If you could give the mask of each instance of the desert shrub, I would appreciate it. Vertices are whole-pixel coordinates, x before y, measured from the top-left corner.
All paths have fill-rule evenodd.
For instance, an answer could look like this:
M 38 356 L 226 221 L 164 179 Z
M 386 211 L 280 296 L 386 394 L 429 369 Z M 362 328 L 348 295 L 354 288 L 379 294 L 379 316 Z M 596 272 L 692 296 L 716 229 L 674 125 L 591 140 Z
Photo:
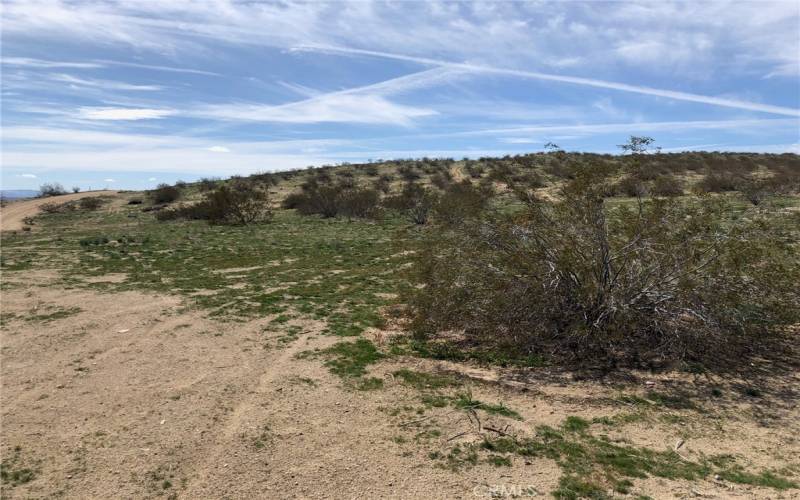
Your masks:
M 562 179 L 573 179 L 575 175 L 575 171 L 573 167 L 563 162 L 556 156 L 563 153 L 552 153 L 548 160 L 549 160 L 544 167 L 544 171 L 555 178 Z
M 421 176 L 417 169 L 410 165 L 403 165 L 397 168 L 398 173 L 402 179 L 408 182 L 415 181 L 421 178 Z
M 452 176 L 450 174 L 448 170 L 445 175 L 445 171 L 440 171 L 431 176 L 431 184 L 440 189 L 445 190 L 450 184 L 452 180 Z
M 433 208 L 433 213 L 437 222 L 450 226 L 459 224 L 468 219 L 476 217 L 485 209 L 491 196 L 491 191 L 473 186 L 470 181 L 466 180 L 459 183 L 453 184 L 439 197 Z
M 199 189 L 203 192 L 210 191 L 216 188 L 220 180 L 216 178 L 209 178 L 201 178 L 198 183 Z
M 296 193 L 291 193 L 285 197 L 281 203 L 281 208 L 286 209 L 298 209 L 306 200 L 306 195 L 300 191 Z
M 271 219 L 273 214 L 269 206 L 268 192 L 260 187 L 251 183 L 239 182 L 222 186 L 206 194 L 200 205 L 204 205 L 208 215 L 208 220 L 213 223 L 226 223 L 244 225 Z
M 379 169 L 377 165 L 369 164 L 364 167 L 364 173 L 369 176 L 374 177 L 379 175 Z
M 40 186 L 40 196 L 43 197 L 59 196 L 60 195 L 67 194 L 67 192 L 61 184 L 57 183 L 45 183 Z
M 765 188 L 774 194 L 785 195 L 800 192 L 800 161 L 795 157 L 793 162 L 787 160 L 787 164 L 772 167 L 772 176 L 764 180 Z
M 657 367 L 677 359 L 704 364 L 741 362 L 741 356 L 763 353 L 776 345 L 768 341 L 783 327 L 797 322 L 800 300 L 796 284 L 800 278 L 800 262 L 792 241 L 776 236 L 767 220 L 740 217 L 734 225 L 728 218 L 732 209 L 723 198 L 657 198 L 605 207 L 603 180 L 580 170 L 576 179 L 563 188 L 559 202 L 548 202 L 528 195 L 521 212 L 496 212 L 454 227 L 429 231 L 416 265 L 421 286 L 408 292 L 413 331 L 422 338 L 431 338 L 439 332 L 461 332 L 466 345 L 486 347 L 526 356 L 546 355 L 550 359 L 611 367 L 624 365 Z
M 297 193 L 294 199 L 295 207 L 299 213 L 306 215 L 319 214 L 326 218 L 334 217 L 338 214 L 337 199 L 339 195 L 339 188 L 329 185 L 318 185 L 306 187 L 302 193 Z
M 533 189 L 545 187 L 547 184 L 540 174 L 535 171 L 526 171 L 517 173 L 508 179 L 509 185 L 512 189 L 518 187 L 526 189 Z
M 51 203 L 45 203 L 39 206 L 39 207 L 42 212 L 50 214 L 59 213 L 66 211 L 66 204 L 62 204 L 50 202 Z
M 82 198 L 79 202 L 79 207 L 84 210 L 94 211 L 101 207 L 104 201 L 99 197 L 88 197 Z
M 697 183 L 697 189 L 702 192 L 709 193 L 715 193 L 736 191 L 743 185 L 743 179 L 735 174 L 728 172 L 712 172 L 707 175 Z
M 389 193 L 391 189 L 391 183 L 394 179 L 392 175 L 387 174 L 383 174 L 377 179 L 376 179 L 373 185 L 376 190 L 380 191 L 385 194 Z
M 499 163 L 494 165 L 491 169 L 489 173 L 488 178 L 494 181 L 509 182 L 511 178 L 515 175 L 515 171 L 513 167 L 506 163 Z
M 403 191 L 399 194 L 394 196 L 388 197 L 384 200 L 384 207 L 404 213 L 411 222 L 418 225 L 422 225 L 427 223 L 433 209 L 437 202 L 438 197 L 429 190 L 417 184 L 410 183 L 405 185 Z
M 223 224 L 244 225 L 271 220 L 273 214 L 269 206 L 268 192 L 259 186 L 252 183 L 239 181 L 223 185 L 212 191 L 205 193 L 203 200 L 191 205 L 181 205 L 172 209 L 162 210 L 156 214 L 156 218 L 162 221 L 178 219 L 205 220 L 212 224 Z
M 484 168 L 480 165 L 476 163 L 472 162 L 468 162 L 465 166 L 465 170 L 470 177 L 474 179 L 480 179 L 484 172 Z
M 358 218 L 376 218 L 379 214 L 380 193 L 376 189 L 361 188 L 356 189 L 346 189 L 341 191 L 337 199 L 337 214 L 347 217 Z
M 684 183 L 679 179 L 670 175 L 663 175 L 656 177 L 650 190 L 653 195 L 669 197 L 674 196 L 679 196 L 683 195 L 684 187 Z
M 379 212 L 380 193 L 376 189 L 360 188 L 340 185 L 320 185 L 307 183 L 302 192 L 290 194 L 281 205 L 285 208 L 293 208 L 303 215 L 319 214 L 326 218 L 341 216 L 364 218 L 377 216 Z
M 357 185 L 355 178 L 351 175 L 347 176 L 344 176 L 338 179 L 338 188 L 347 190 L 355 188 Z
M 629 175 L 617 182 L 613 187 L 611 191 L 622 196 L 633 197 L 640 197 L 647 196 L 649 191 L 646 184 L 642 180 L 637 177 Z
M 153 203 L 159 204 L 166 203 L 171 203 L 175 201 L 180 197 L 181 193 L 180 188 L 163 183 L 158 185 L 155 189 L 149 192 L 149 196 Z

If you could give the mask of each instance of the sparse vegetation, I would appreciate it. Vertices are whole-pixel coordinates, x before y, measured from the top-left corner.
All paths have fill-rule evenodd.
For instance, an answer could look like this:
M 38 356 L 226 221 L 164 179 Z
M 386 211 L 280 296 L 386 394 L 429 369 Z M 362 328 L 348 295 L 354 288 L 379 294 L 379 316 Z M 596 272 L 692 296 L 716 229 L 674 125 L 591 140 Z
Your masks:
M 184 184 L 173 208 L 139 194 L 123 194 L 109 208 L 86 208 L 76 200 L 38 216 L 34 234 L 5 234 L 0 265 L 5 275 L 21 277 L 2 286 L 18 294 L 22 274 L 45 267 L 58 270 L 57 283 L 84 293 L 140 290 L 181 296 L 183 305 L 169 313 L 203 318 L 116 326 L 100 326 L 129 349 L 172 342 L 204 341 L 202 352 L 221 379 L 200 390 L 191 376 L 157 390 L 157 402 L 170 410 L 152 413 L 154 428 L 173 433 L 174 415 L 209 424 L 215 445 L 236 446 L 237 460 L 228 461 L 227 452 L 211 453 L 223 465 L 287 457 L 285 443 L 320 439 L 316 424 L 359 453 L 376 443 L 397 448 L 396 459 L 425 475 L 427 466 L 455 471 L 468 480 L 487 474 L 519 474 L 526 465 L 556 467 L 557 487 L 535 492 L 563 498 L 607 498 L 653 494 L 648 476 L 683 491 L 698 481 L 715 493 L 740 484 L 754 494 L 797 487 L 798 468 L 789 457 L 767 456 L 776 466 L 763 469 L 751 465 L 763 452 L 749 449 L 740 457 L 705 454 L 695 435 L 731 442 L 726 419 L 735 404 L 744 428 L 764 421 L 763 436 L 773 447 L 777 429 L 793 415 L 779 400 L 792 397 L 790 388 L 773 389 L 765 381 L 795 354 L 779 348 L 784 330 L 794 320 L 798 238 L 792 156 L 707 153 L 671 154 L 638 152 L 622 156 L 567 153 L 555 147 L 552 152 L 483 159 L 419 159 L 299 170 Z M 2 312 L 3 329 L 37 328 L 42 340 L 52 330 L 76 345 L 95 328 L 82 308 L 37 303 L 36 309 Z M 28 402 L 46 407 L 105 373 L 114 352 L 73 356 L 56 368 L 67 380 L 50 391 L 36 386 Z M 186 449 L 160 447 L 143 438 L 142 445 L 158 451 L 158 462 L 135 480 L 144 495 L 189 495 L 176 460 Z M 231 197 L 250 188 L 265 194 L 255 206 L 270 224 L 252 224 L 230 212 L 210 227 L 212 204 L 232 207 Z M 39 486 L 39 462 L 26 458 L 14 464 L 3 461 L 3 485 L 26 495 Z M 728 172 L 742 182 L 735 193 L 699 190 L 703 178 Z M 729 367 L 763 370 L 760 377 L 730 383 L 711 372 Z M 642 386 L 643 371 L 627 372 L 626 367 L 680 370 L 658 375 L 668 380 Z M 88 436 L 113 450 L 117 436 L 137 431 L 117 428 Z M 74 452 L 80 481 L 87 481 L 86 447 Z M 381 429 L 363 427 L 380 404 Z M 623 193 L 618 186 L 628 178 L 643 188 Z M 176 362 L 183 368 L 194 353 L 181 350 Z M 667 444 L 642 446 L 640 428 L 648 428 L 648 441 Z M 549 409 L 557 423 L 536 427 Z M 26 392 L 35 380 L 31 376 L 19 379 Z M 273 401 L 292 411 L 272 412 Z M 676 433 L 688 443 L 673 446 Z M 573 396 L 584 385 L 593 391 Z M 594 385 L 597 373 L 609 378 Z

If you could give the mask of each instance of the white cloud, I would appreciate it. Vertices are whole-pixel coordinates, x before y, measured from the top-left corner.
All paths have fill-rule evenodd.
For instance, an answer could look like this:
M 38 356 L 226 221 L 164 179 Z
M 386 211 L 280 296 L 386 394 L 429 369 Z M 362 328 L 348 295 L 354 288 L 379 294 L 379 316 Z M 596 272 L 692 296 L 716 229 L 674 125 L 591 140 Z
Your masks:
M 213 146 L 208 148 L 208 151 L 219 153 L 230 153 L 230 149 L 226 147 L 222 146 Z
M 112 183 L 116 182 L 115 179 L 110 178 L 107 178 L 103 180 L 105 181 L 103 182 Z
M 175 111 L 164 109 L 147 109 L 95 107 L 85 107 L 79 109 L 78 118 L 89 120 L 133 120 L 158 119 L 175 114 Z
M 19 174 L 18 177 L 35 179 L 37 176 L 33 174 Z
M 148 181 L 152 182 L 157 180 L 158 179 L 154 177 L 150 177 L 149 179 L 148 177 Z
M 541 143 L 542 141 L 534 139 L 521 137 L 510 137 L 506 138 L 501 138 L 500 141 L 504 143 L 511 144 L 532 144 Z
M 625 63 L 656 73 L 678 74 L 694 78 L 699 73 L 737 72 L 743 67 L 730 64 L 731 54 L 768 74 L 796 76 L 800 59 L 798 25 L 800 14 L 794 1 L 727 2 L 639 1 L 617 2 L 494 2 L 452 3 L 432 0 L 428 2 L 275 3 L 222 1 L 212 2 L 73 2 L 66 0 L 7 0 L 4 4 L 4 35 L 13 39 L 59 40 L 96 45 L 117 44 L 164 54 L 212 52 L 222 44 L 285 48 L 304 43 L 348 46 L 425 56 L 434 55 L 455 60 L 522 68 L 561 67 L 565 64 L 580 64 L 591 71 Z

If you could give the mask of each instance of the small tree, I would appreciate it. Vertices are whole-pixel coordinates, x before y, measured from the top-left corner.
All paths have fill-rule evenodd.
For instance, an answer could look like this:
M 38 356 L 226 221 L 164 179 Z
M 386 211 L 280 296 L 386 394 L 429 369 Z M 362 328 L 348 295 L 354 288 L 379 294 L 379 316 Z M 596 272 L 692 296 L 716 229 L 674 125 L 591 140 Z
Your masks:
M 55 183 L 45 183 L 40 186 L 40 197 L 46 197 L 57 196 L 67 194 L 67 192 L 61 184 L 53 182 Z
M 75 193 L 79 193 L 81 190 L 81 188 L 77 186 L 73 186 L 72 188 L 72 192 Z
M 627 143 L 619 145 L 618 146 L 624 153 L 639 154 L 647 153 L 649 146 L 653 144 L 656 140 L 651 137 L 643 136 L 635 136 L 631 135 Z

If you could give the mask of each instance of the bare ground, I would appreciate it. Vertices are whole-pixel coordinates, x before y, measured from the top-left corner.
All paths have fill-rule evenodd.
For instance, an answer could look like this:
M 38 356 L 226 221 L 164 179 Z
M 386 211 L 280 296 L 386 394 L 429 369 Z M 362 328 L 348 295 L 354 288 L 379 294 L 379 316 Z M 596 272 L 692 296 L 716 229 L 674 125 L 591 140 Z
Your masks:
M 50 197 L 12 201 L 7 204 L 0 209 L 0 229 L 4 231 L 12 231 L 21 230 L 25 224 L 24 222 L 26 218 L 34 217 L 40 213 L 42 204 L 54 203 L 58 204 L 78 200 L 87 197 L 95 196 L 114 195 L 119 193 L 117 191 L 105 190 L 95 190 Z
M 264 328 L 271 317 L 243 323 L 221 323 L 183 305 L 178 297 L 129 292 L 110 294 L 89 290 L 62 290 L 49 285 L 58 274 L 43 271 L 5 274 L 4 280 L 11 285 L 3 294 L 2 362 L 2 456 L 17 453 L 19 463 L 37 472 L 34 481 L 3 489 L 7 498 L 486 498 L 490 488 L 533 488 L 522 494 L 546 496 L 556 487 L 561 471 L 552 459 L 516 459 L 512 468 L 484 464 L 456 471 L 436 467 L 427 456 L 430 451 L 480 440 L 488 427 L 523 433 L 540 424 L 556 426 L 569 414 L 589 418 L 623 413 L 630 410 L 615 399 L 620 389 L 612 383 L 574 380 L 565 375 L 528 375 L 399 356 L 375 366 L 369 374 L 384 380 L 384 389 L 366 392 L 349 389 L 316 358 L 297 358 L 298 353 L 331 345 L 341 339 L 321 334 L 323 323 L 293 320 L 303 330 L 295 339 L 282 343 Z M 715 453 L 732 453 L 754 467 L 779 467 L 800 457 L 800 416 L 796 402 L 777 397 L 755 401 L 721 400 L 708 416 L 678 410 L 671 413 L 686 419 L 679 427 L 643 420 L 609 432 L 634 444 L 669 450 L 680 440 L 686 441 L 679 450 L 688 458 Z M 489 415 L 477 425 L 466 413 L 439 407 L 422 416 L 413 414 L 420 394 L 391 375 L 399 367 L 432 372 L 454 372 L 469 379 L 476 399 L 503 402 L 524 416 L 522 422 Z M 637 483 L 637 492 L 656 498 L 799 498 L 797 490 L 780 491 L 713 480 L 693 482 L 652 478 Z M 666 377 L 641 379 L 642 387 L 692 387 L 692 380 Z M 417 428 L 404 425 L 418 419 L 436 424 L 442 435 L 420 439 Z M 69 316 L 40 321 L 26 319 L 43 311 L 73 311 Z M 796 372 L 781 382 L 798 387 Z

